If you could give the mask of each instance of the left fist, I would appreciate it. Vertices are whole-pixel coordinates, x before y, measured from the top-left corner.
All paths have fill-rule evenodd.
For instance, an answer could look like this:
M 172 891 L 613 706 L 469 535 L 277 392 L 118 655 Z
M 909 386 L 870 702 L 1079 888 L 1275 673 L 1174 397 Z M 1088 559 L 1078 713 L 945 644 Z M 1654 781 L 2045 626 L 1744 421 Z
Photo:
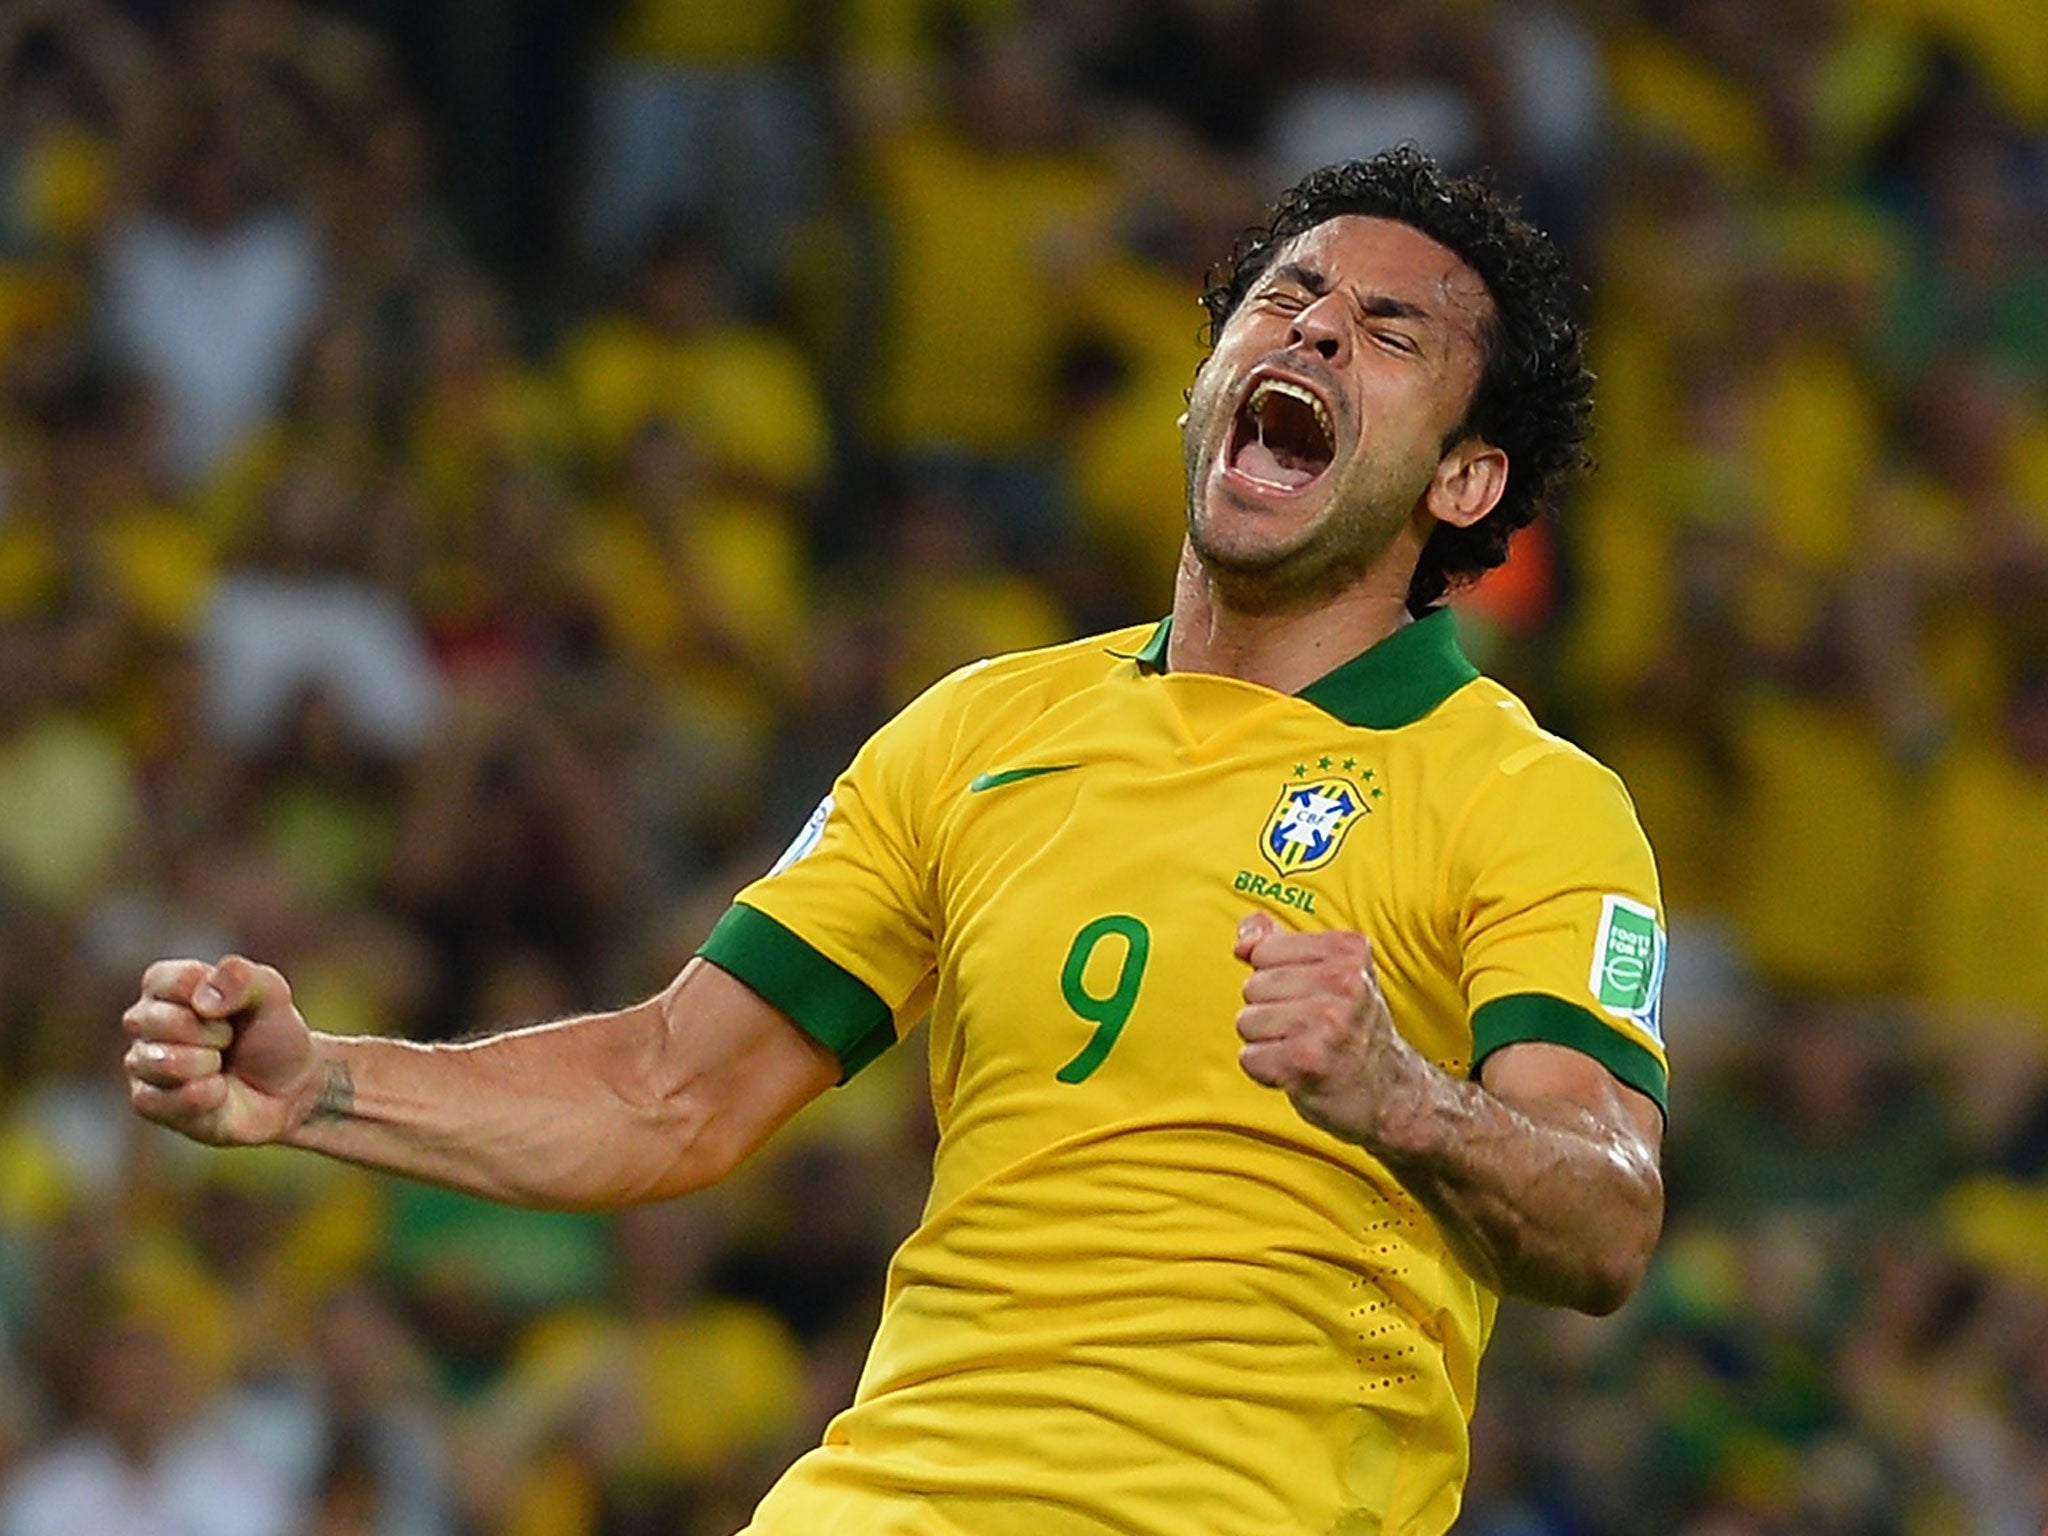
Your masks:
M 1388 1118 L 1410 1099 L 1430 1065 L 1397 1032 L 1375 975 L 1370 940 L 1350 930 L 1298 933 L 1285 930 L 1269 914 L 1255 913 L 1240 922 L 1234 954 L 1253 968 L 1243 987 L 1244 1006 L 1236 1016 L 1241 1066 L 1254 1081 L 1283 1090 L 1306 1121 L 1369 1150 L 1383 1140 Z

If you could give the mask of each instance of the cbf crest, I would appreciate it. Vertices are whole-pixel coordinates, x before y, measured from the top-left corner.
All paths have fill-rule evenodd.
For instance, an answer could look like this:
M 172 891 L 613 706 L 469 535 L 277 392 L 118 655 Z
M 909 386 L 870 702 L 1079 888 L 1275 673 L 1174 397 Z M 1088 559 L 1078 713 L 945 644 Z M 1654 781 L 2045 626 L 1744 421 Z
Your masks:
M 1261 833 L 1261 850 L 1268 862 L 1283 876 L 1300 875 L 1324 866 L 1334 858 L 1353 824 L 1371 811 L 1367 795 L 1351 779 L 1333 774 L 1285 786 Z

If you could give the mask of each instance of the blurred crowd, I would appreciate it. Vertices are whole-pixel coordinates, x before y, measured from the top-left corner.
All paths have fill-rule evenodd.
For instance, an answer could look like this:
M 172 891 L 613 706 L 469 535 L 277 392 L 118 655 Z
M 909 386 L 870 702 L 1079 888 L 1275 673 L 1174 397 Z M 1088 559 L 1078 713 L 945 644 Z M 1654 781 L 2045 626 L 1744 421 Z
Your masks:
M 632 1000 L 665 982 L 887 713 L 955 664 L 1164 612 L 1182 520 L 1177 412 L 1203 345 L 1196 296 L 1208 267 L 1301 170 L 1407 139 L 1513 189 L 1583 271 L 1600 385 L 1596 477 L 1459 606 L 1469 650 L 1627 778 L 1659 854 L 1673 926 L 1669 1236 L 1646 1292 L 1613 1321 L 1507 1308 L 1476 1421 L 1470 1536 L 2037 1536 L 2048 1510 L 2048 8 L 2037 0 L 641 0 L 562 8 L 239 0 L 15 0 L 0 9 L 0 1536 L 720 1536 L 852 1391 L 892 1243 L 918 1213 L 931 1135 L 915 1042 L 815 1108 L 726 1189 L 609 1218 L 514 1212 L 281 1153 L 208 1154 L 138 1126 L 120 1089 L 117 1019 L 150 958 L 244 950 L 282 965 L 318 1028 L 438 1038 Z

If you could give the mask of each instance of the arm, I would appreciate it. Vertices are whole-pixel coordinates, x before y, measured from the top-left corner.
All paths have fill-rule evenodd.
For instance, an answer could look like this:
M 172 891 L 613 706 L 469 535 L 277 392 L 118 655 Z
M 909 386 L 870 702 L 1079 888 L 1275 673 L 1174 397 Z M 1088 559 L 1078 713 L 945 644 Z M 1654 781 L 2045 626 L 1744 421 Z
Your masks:
M 1355 932 L 1287 933 L 1263 913 L 1241 924 L 1236 953 L 1253 966 L 1237 1022 L 1244 1070 L 1258 1082 L 1284 1090 L 1305 1119 L 1376 1156 L 1432 1215 L 1459 1260 L 1481 1282 L 1502 1292 L 1602 1315 L 1620 1306 L 1643 1278 L 1661 1226 L 1664 1193 L 1657 1161 L 1663 1123 L 1657 1106 L 1589 1058 L 1562 1047 L 1529 1041 L 1504 1047 L 1485 1062 L 1478 1083 L 1454 1077 L 1427 1060 L 1396 1031 L 1374 974 L 1369 941 Z
M 836 1059 L 745 986 L 710 963 L 694 959 L 664 992 L 636 1006 L 448 1046 L 326 1036 L 308 1031 L 279 972 L 233 956 L 212 967 L 195 960 L 161 961 L 147 971 L 141 996 L 123 1017 L 133 1042 L 126 1057 L 132 1103 L 142 1116 L 214 1145 L 285 1143 L 494 1199 L 565 1209 L 603 1208 L 683 1194 L 723 1178 L 799 1108 L 840 1077 Z

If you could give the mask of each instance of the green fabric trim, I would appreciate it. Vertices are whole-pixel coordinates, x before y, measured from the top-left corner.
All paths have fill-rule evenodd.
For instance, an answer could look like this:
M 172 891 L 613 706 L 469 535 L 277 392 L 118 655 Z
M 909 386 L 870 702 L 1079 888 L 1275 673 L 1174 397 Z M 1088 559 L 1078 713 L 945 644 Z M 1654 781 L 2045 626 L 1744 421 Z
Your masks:
M 1472 1073 L 1476 1079 L 1482 1062 L 1500 1047 L 1523 1041 L 1541 1041 L 1571 1048 L 1594 1058 L 1620 1081 L 1650 1097 L 1662 1111 L 1667 1109 L 1668 1076 L 1664 1065 L 1650 1049 L 1616 1029 L 1586 1007 L 1546 994 L 1528 994 L 1505 996 L 1482 1005 L 1472 1016 L 1473 1046 Z
M 1166 653 L 1171 630 L 1171 617 L 1161 619 L 1143 646 L 1132 657 L 1143 667 L 1156 672 L 1164 672 L 1166 665 Z
M 1481 675 L 1460 649 L 1454 615 L 1442 607 L 1405 626 L 1302 690 L 1299 697 L 1351 725 L 1380 730 L 1398 729 L 1422 719 L 1463 686 Z
M 755 909 L 736 903 L 727 910 L 697 953 L 737 978 L 837 1056 L 842 1067 L 842 1082 L 854 1076 L 896 1041 L 891 1009 L 864 983 L 780 923 Z
M 1482 675 L 1460 649 L 1454 617 L 1449 609 L 1437 609 L 1398 630 L 1301 690 L 1297 696 L 1350 726 L 1379 730 L 1400 729 L 1425 717 L 1460 688 Z M 1134 659 L 1149 670 L 1164 671 L 1171 628 L 1171 618 L 1162 620 Z

